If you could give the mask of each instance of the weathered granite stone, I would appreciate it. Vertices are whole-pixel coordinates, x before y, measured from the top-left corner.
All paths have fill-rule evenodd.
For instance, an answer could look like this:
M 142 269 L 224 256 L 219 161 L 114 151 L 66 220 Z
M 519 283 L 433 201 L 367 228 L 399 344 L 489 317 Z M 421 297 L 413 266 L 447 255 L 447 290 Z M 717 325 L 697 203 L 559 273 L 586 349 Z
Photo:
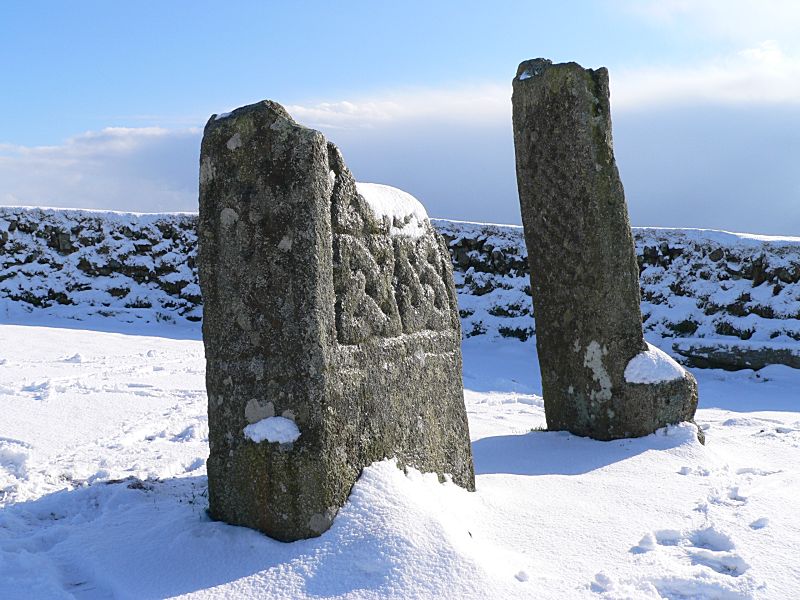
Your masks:
M 530 267 L 543 393 L 548 427 L 602 440 L 645 435 L 664 425 L 693 419 L 697 401 L 697 386 L 689 372 L 680 379 L 657 384 L 629 384 L 623 374 L 631 358 L 646 350 L 642 329 L 637 262 L 624 194 L 613 154 L 610 114 L 608 73 L 606 69 L 586 70 L 575 63 L 553 64 L 546 58 L 522 62 L 513 81 L 513 122 L 518 187 Z
M 448 251 L 416 200 L 392 188 L 365 186 L 361 195 L 338 150 L 318 132 L 296 124 L 280 105 L 266 100 L 210 119 L 205 128 L 200 163 L 199 274 L 204 304 L 203 333 L 207 362 L 210 456 L 208 460 L 209 508 L 211 517 L 255 528 L 283 541 L 321 535 L 330 525 L 363 467 L 386 457 L 397 457 L 399 465 L 451 475 L 457 484 L 474 490 L 474 477 L 461 378 L 460 325 Z M 279 417 L 295 422 L 300 434 L 294 441 L 254 442 L 242 432 L 248 425 Z M 375 194 L 399 195 L 410 210 L 404 212 L 367 201 Z

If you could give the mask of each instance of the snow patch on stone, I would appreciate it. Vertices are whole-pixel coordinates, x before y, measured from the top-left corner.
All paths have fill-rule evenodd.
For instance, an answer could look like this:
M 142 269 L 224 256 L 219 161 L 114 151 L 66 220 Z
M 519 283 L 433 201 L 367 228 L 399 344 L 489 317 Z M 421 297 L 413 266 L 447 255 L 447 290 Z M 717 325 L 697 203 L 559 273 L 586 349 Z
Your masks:
M 628 362 L 624 374 L 626 382 L 646 384 L 651 383 L 660 383 L 680 379 L 685 375 L 685 369 L 664 352 L 647 342 L 648 350 L 641 352 Z
M 267 441 L 273 443 L 291 443 L 297 440 L 301 434 L 299 429 L 295 422 L 287 418 L 273 416 L 261 420 L 245 427 L 243 431 L 244 435 L 254 442 L 259 443 L 263 441 Z
M 428 221 L 428 216 L 424 207 L 418 200 L 408 193 L 396 188 L 381 184 L 356 182 L 356 187 L 358 192 L 367 202 L 378 220 L 388 218 L 390 225 L 390 236 L 405 236 L 417 238 L 425 234 Z

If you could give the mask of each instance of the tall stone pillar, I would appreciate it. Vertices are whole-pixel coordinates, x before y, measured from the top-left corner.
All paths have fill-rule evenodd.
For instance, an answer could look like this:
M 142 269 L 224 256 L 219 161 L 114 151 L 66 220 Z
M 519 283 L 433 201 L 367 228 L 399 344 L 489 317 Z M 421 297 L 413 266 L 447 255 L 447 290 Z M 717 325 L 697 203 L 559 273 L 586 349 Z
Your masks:
M 518 189 L 530 266 L 532 296 L 535 309 L 536 335 L 548 428 L 604 440 L 645 435 L 664 425 L 692 419 L 697 405 L 696 380 L 665 354 L 645 343 L 642 330 L 638 268 L 623 189 L 614 158 L 611 133 L 608 70 L 584 69 L 576 63 L 554 64 L 544 58 L 522 62 L 513 81 L 513 122 Z
M 460 327 L 448 251 L 439 235 L 434 231 L 421 204 L 408 194 L 386 186 L 356 184 L 337 149 L 320 133 L 297 124 L 279 104 L 265 101 L 211 118 L 206 125 L 201 150 L 198 266 L 204 304 L 203 334 L 207 363 L 210 456 L 208 460 L 209 510 L 214 518 L 260 530 L 275 538 L 288 541 L 324 533 L 365 465 L 384 458 L 397 458 L 398 464 L 450 476 L 460 485 L 474 490 L 474 476 L 461 376 Z

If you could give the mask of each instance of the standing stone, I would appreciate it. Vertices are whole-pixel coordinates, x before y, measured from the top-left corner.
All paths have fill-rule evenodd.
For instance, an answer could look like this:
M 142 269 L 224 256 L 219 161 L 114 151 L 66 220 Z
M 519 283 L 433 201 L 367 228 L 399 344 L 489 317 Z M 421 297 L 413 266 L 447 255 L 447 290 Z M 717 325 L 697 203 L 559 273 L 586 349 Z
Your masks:
M 548 428 L 603 440 L 646 435 L 665 425 L 693 419 L 697 403 L 697 387 L 694 378 L 662 352 L 647 345 L 643 338 L 637 261 L 624 194 L 613 154 L 607 69 L 587 70 L 575 63 L 553 64 L 547 59 L 523 61 L 513 81 L 513 122 L 518 188 L 528 253 L 535 314 L 537 342 Z
M 279 104 L 267 100 L 210 119 L 205 127 L 200 163 L 199 272 L 204 304 L 203 333 L 207 362 L 210 455 L 208 460 L 209 510 L 213 518 L 258 529 L 285 542 L 319 535 L 328 528 L 363 467 L 386 457 L 396 457 L 399 465 L 450 475 L 455 483 L 474 490 L 474 476 L 461 377 L 460 325 L 448 251 L 417 200 L 389 186 L 356 184 L 336 147 L 317 131 L 298 125 Z

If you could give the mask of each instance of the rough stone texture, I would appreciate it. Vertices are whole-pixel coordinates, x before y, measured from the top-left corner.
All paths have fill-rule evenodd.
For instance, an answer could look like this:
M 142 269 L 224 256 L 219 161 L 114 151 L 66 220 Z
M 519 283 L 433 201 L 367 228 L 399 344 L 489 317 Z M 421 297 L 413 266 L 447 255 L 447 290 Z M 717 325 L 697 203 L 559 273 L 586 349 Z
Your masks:
M 645 435 L 666 424 L 693 419 L 697 403 L 697 384 L 689 372 L 680 380 L 663 384 L 628 384 L 624 378 L 625 367 L 634 356 L 646 349 L 642 329 L 637 263 L 623 190 L 613 155 L 607 69 L 586 70 L 575 63 L 553 65 L 549 60 L 539 59 L 522 62 L 513 81 L 513 121 L 518 186 L 531 274 L 531 288 L 536 311 L 536 331 L 548 428 L 604 440 Z
M 460 325 L 447 247 L 426 219 L 423 236 L 389 235 L 394 223 L 378 218 L 358 192 L 338 150 L 318 132 L 296 124 L 281 106 L 267 100 L 209 120 L 205 128 L 200 165 L 199 273 L 204 302 L 203 336 L 206 349 L 210 442 L 208 465 L 210 513 L 215 518 L 258 529 L 279 540 L 292 540 L 318 535 L 328 528 L 363 467 L 376 460 L 396 456 L 399 464 L 450 475 L 457 484 L 474 490 L 474 476 L 461 378 Z M 301 431 L 298 441 L 288 444 L 249 441 L 243 434 L 244 426 L 275 414 L 294 420 Z

